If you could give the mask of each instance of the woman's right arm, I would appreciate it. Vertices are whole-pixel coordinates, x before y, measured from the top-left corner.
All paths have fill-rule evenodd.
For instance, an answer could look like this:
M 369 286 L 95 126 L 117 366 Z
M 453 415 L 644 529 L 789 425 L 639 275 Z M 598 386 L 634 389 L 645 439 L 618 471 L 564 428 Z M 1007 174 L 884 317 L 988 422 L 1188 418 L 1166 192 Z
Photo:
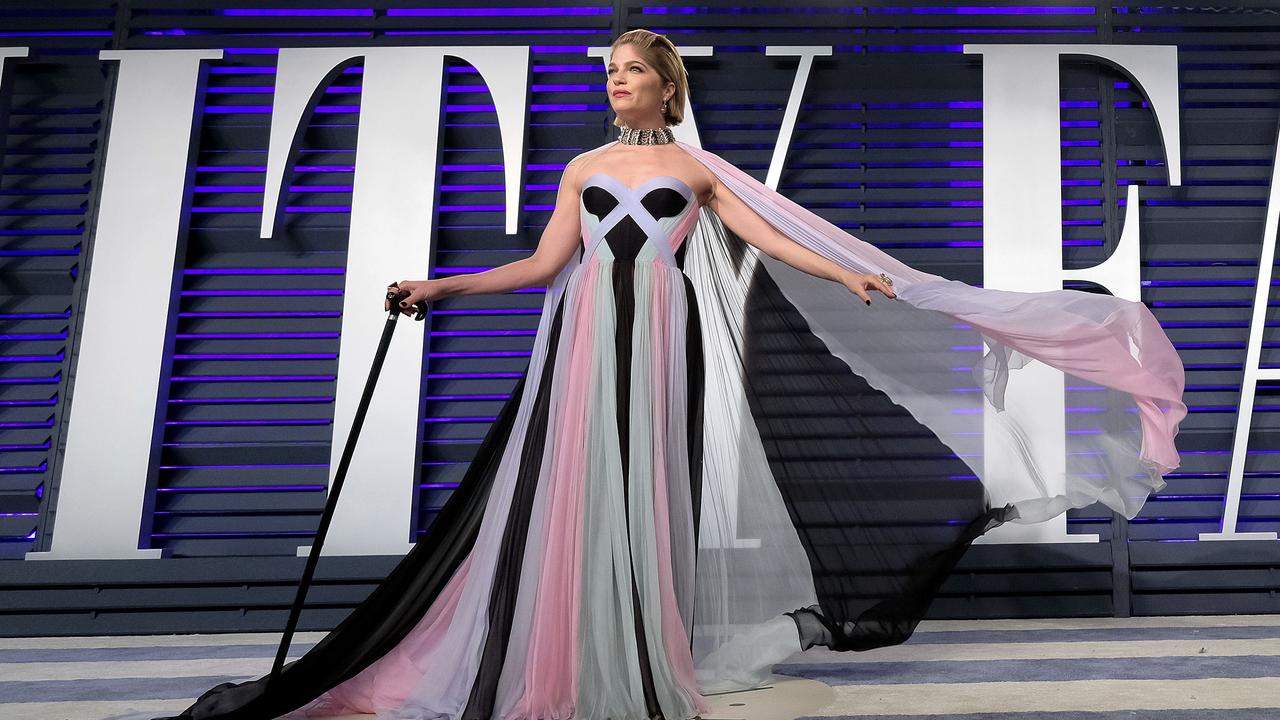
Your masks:
M 399 283 L 401 289 L 410 291 L 410 295 L 401 302 L 401 311 L 406 314 L 414 313 L 413 304 L 421 300 L 429 301 L 450 296 L 508 292 L 527 287 L 548 285 L 571 258 L 580 241 L 578 174 L 584 155 L 579 155 L 569 162 L 562 174 L 555 207 L 533 254 L 526 258 L 508 263 L 480 273 L 470 273 L 432 280 L 418 281 L 406 280 Z

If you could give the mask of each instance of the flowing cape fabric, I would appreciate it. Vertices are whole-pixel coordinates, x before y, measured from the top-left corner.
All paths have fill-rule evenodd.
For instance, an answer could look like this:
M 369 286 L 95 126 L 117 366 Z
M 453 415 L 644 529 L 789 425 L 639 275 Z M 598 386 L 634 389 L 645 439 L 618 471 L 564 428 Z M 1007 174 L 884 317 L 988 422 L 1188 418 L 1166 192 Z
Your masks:
M 712 153 L 678 143 L 762 218 L 790 239 L 852 271 L 887 274 L 894 282 L 896 301 L 876 295 L 870 308 L 842 285 L 812 277 L 764 255 L 730 230 L 707 206 L 686 241 L 685 271 L 696 291 L 704 351 L 703 456 L 695 583 L 678 591 L 693 596 L 693 617 L 686 618 L 700 689 L 707 693 L 755 686 L 771 665 L 804 646 L 820 643 L 836 650 L 862 650 L 903 642 L 921 620 L 940 585 L 975 537 L 1006 521 L 1034 523 L 1098 501 L 1131 519 L 1179 461 L 1173 440 L 1185 412 L 1183 364 L 1155 318 L 1142 303 L 1073 290 L 1029 293 L 982 289 L 914 269 L 798 205 Z M 552 310 L 560 298 L 567 265 L 548 292 L 531 362 L 479 452 L 489 463 L 474 463 L 430 528 L 382 584 L 333 631 L 267 686 L 265 679 L 214 687 L 179 717 L 190 719 L 272 718 L 303 706 L 392 650 L 425 614 L 474 544 L 489 495 L 500 491 L 496 444 L 521 434 L 520 398 L 539 382 Z M 1036 361 L 1088 386 L 1089 412 L 1075 413 L 1066 428 L 1014 409 L 1027 386 L 1018 379 Z
M 798 594 L 774 598 L 769 588 L 814 588 L 818 603 L 811 615 L 823 644 L 835 650 L 861 650 L 903 642 L 912 632 L 939 586 L 974 538 L 1004 522 L 1035 523 L 1099 502 L 1131 519 L 1180 461 L 1173 441 L 1185 413 L 1183 363 L 1154 316 L 1142 303 L 1072 289 L 1032 293 L 982 289 L 912 268 L 788 199 L 713 153 L 678 143 L 749 207 L 789 239 L 855 272 L 883 273 L 893 279 L 896 301 L 875 297 L 871 308 L 841 285 L 807 275 L 750 247 L 704 207 L 684 268 L 697 287 L 707 359 L 703 528 L 712 536 L 699 542 L 694 661 L 707 684 L 728 677 L 763 632 L 742 631 L 797 604 Z M 1045 422 L 1034 403 L 1015 403 L 1020 393 L 1037 397 L 1044 375 L 1019 383 L 1033 359 L 1088 387 L 1088 412 L 1072 413 L 1072 424 Z M 718 527 L 740 550 L 720 556 L 707 548 Z M 742 632 L 741 653 L 726 653 L 736 632 Z M 796 533 L 808 563 L 784 561 L 796 555 Z

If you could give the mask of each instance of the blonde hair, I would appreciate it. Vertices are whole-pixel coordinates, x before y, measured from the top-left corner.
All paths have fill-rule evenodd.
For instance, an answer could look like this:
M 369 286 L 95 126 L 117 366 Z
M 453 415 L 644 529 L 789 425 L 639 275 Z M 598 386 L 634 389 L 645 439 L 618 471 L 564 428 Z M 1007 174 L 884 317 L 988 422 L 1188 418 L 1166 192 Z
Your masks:
M 664 83 L 671 82 L 676 86 L 673 95 L 667 101 L 667 110 L 663 115 L 666 124 L 674 126 L 681 123 L 688 94 L 688 78 L 682 59 L 672 42 L 664 36 L 644 29 L 634 29 L 621 34 L 611 45 L 611 52 L 619 46 L 625 44 L 632 45 L 636 51 L 658 74 Z M 620 127 L 623 123 L 620 118 L 615 115 L 613 124 Z

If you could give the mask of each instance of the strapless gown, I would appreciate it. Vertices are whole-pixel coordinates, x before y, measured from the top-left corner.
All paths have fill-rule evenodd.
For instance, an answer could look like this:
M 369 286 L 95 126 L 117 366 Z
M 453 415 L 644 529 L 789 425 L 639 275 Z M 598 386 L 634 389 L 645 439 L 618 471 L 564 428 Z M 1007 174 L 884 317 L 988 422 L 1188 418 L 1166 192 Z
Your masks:
M 543 718 L 691 718 L 708 709 L 694 676 L 691 641 L 701 450 L 702 347 L 693 285 L 682 271 L 683 240 L 699 217 L 696 193 L 677 177 L 657 176 L 633 188 L 607 173 L 597 173 L 585 180 L 580 199 L 582 246 L 549 290 L 556 299 L 543 321 L 551 323 L 547 348 L 538 348 L 505 414 L 517 413 L 512 428 L 499 420 L 472 465 L 476 469 L 500 464 L 474 544 L 415 627 L 387 654 L 298 713 L 307 716 L 344 712 L 378 712 L 392 717 Z

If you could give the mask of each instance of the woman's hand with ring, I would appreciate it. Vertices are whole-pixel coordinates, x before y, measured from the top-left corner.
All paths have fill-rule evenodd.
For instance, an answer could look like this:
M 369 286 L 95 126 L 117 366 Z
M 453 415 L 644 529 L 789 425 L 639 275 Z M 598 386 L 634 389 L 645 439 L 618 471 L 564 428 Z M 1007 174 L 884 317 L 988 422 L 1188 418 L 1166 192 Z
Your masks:
M 842 283 L 852 292 L 864 300 L 868 306 L 872 303 L 868 290 L 875 289 L 891 299 L 897 298 L 892 288 L 892 284 L 879 275 L 867 273 L 863 274 L 849 272 L 842 277 Z

